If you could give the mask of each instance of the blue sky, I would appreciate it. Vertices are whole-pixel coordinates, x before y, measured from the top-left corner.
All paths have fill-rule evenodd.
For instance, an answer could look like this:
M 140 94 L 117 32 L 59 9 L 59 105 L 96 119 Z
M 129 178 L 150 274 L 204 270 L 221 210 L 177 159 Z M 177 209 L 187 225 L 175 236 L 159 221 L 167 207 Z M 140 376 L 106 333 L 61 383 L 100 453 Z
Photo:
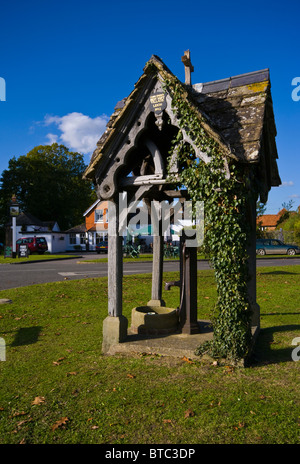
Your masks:
M 0 172 L 7 168 L 9 158 L 25 154 L 35 146 L 56 141 L 84 154 L 87 163 L 94 148 L 116 103 L 130 93 L 152 54 L 158 55 L 179 79 L 184 80 L 184 68 L 180 57 L 189 48 L 195 71 L 192 75 L 192 83 L 211 81 L 266 68 L 270 69 L 272 92 L 277 130 L 278 166 L 283 186 L 271 189 L 267 206 L 267 213 L 278 213 L 283 202 L 294 201 L 294 209 L 300 204 L 300 136 L 299 132 L 300 102 L 292 100 L 292 80 L 300 75 L 299 48 L 299 1 L 278 2 L 278 0 L 257 2 L 223 1 L 134 0 L 106 2 L 99 0 L 50 0 L 15 0 L 1 4 L 0 49 L 0 76 L 6 81 L 6 101 L 0 101 Z

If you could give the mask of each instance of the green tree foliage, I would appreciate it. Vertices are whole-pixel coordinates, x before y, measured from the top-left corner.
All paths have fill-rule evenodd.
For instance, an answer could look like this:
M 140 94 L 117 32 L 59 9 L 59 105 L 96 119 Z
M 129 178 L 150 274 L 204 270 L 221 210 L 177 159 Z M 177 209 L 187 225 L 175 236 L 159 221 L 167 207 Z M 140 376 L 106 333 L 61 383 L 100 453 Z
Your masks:
M 261 216 L 265 214 L 266 209 L 266 205 L 258 200 L 257 199 L 256 206 L 256 217 L 258 218 Z M 256 225 L 256 234 L 257 238 L 263 237 L 263 232 L 260 228 L 261 224 L 261 221 L 258 219 L 258 221 Z
M 18 158 L 14 157 L 9 161 L 8 169 L 4 170 L 0 179 L 0 222 L 3 226 L 7 221 L 8 205 L 13 194 L 16 195 L 22 211 L 30 213 L 41 220 L 53 220 L 57 221 L 61 229 L 67 229 L 83 221 L 83 213 L 96 198 L 92 184 L 82 179 L 82 175 L 86 167 L 82 154 L 70 151 L 65 146 L 56 144 L 35 147 L 26 155 L 22 155 Z
M 284 221 L 280 223 L 277 228 L 281 228 L 285 231 L 292 231 L 294 232 L 297 243 L 300 241 L 300 212 L 290 212 L 288 216 Z

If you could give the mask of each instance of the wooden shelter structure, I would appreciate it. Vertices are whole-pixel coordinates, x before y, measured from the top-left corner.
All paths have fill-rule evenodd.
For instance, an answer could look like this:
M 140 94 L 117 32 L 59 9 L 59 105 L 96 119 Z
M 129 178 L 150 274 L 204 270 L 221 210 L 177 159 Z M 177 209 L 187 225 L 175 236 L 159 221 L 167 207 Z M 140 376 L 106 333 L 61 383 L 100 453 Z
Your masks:
M 123 212 L 120 208 L 119 194 L 126 191 L 129 204 L 143 200 L 159 205 L 160 201 L 171 201 L 176 198 L 183 202 L 188 196 L 184 189 L 174 190 L 167 171 L 169 151 L 173 138 L 180 130 L 184 140 L 191 145 L 197 157 L 205 163 L 209 162 L 208 156 L 196 145 L 189 131 L 181 128 L 172 106 L 172 97 L 163 84 L 175 77 L 159 57 L 152 56 L 130 95 L 118 103 L 96 148 L 84 176 L 94 182 L 99 200 L 109 200 L 108 299 L 108 315 L 103 324 L 103 349 L 106 353 L 111 345 L 126 341 L 128 323 L 122 312 L 122 241 L 119 230 Z M 191 85 L 192 66 L 189 51 L 182 58 L 185 68 L 185 83 L 177 82 L 184 90 L 185 102 L 196 110 L 202 129 L 215 140 L 226 156 L 233 158 L 246 167 L 250 163 L 256 166 L 255 175 L 251 182 L 259 193 L 261 202 L 266 202 L 270 188 L 281 184 L 277 168 L 276 131 L 273 111 L 269 70 L 265 69 L 216 81 Z M 197 267 L 195 249 L 191 248 L 182 261 L 181 278 L 185 276 L 185 287 L 182 291 L 186 310 L 181 330 L 191 334 L 197 331 Z M 250 279 L 248 286 L 253 315 L 252 325 L 259 328 L 259 307 L 256 301 L 256 263 L 255 246 L 256 202 L 257 198 L 253 197 L 249 210 L 249 221 L 252 227 L 252 239 L 248 250 Z M 163 237 L 159 235 L 153 238 L 153 268 L 151 301 L 147 304 L 162 306 Z M 171 164 L 172 174 L 176 176 L 178 167 L 176 157 Z M 125 213 L 130 213 L 130 207 Z

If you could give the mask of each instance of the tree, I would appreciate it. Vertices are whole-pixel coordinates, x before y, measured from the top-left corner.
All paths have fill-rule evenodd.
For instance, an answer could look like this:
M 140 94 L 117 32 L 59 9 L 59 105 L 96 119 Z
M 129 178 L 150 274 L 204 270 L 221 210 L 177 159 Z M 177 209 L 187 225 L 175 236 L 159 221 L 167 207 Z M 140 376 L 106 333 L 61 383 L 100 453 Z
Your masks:
M 262 201 L 258 200 L 256 202 L 256 216 L 258 217 L 264 215 L 264 214 L 266 210 L 266 204 L 261 202 Z
M 256 216 L 258 219 L 256 225 L 256 234 L 257 238 L 259 238 L 263 236 L 263 233 L 260 228 L 261 226 L 261 222 L 259 219 L 260 216 L 264 215 L 264 214 L 266 210 L 266 205 L 259 200 L 257 200 L 256 203 Z
M 83 212 L 96 200 L 96 195 L 91 183 L 82 179 L 82 175 L 86 167 L 81 153 L 71 152 L 65 146 L 56 144 L 37 146 L 26 155 L 22 155 L 18 158 L 14 157 L 9 161 L 8 169 L 4 170 L 0 179 L 0 221 L 3 226 L 7 221 L 7 210 L 12 194 L 16 195 L 22 211 L 28 212 L 42 220 L 56 220 L 62 229 L 66 229 L 83 222 Z
M 288 210 L 286 211 L 291 211 L 294 204 L 294 201 L 293 200 L 289 200 L 287 203 L 285 202 L 282 203 L 282 208 Z

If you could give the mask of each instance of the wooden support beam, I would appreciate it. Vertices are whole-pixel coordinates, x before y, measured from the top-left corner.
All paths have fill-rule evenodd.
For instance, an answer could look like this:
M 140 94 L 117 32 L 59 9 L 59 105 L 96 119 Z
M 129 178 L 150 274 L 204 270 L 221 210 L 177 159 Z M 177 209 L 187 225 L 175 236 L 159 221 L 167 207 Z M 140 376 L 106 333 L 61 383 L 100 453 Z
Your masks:
M 161 215 L 161 207 L 159 202 L 153 201 L 152 205 L 154 206 L 155 211 L 151 211 L 151 221 L 153 226 L 155 221 L 158 226 L 158 231 L 156 230 L 153 239 L 153 254 L 152 277 L 152 288 L 151 299 L 148 303 L 148 305 L 153 306 L 165 306 L 165 303 L 162 299 L 162 290 L 163 268 L 163 251 L 164 238 L 162 234 Z M 153 217 L 153 212 L 156 216 L 156 218 Z
M 180 324 L 182 333 L 191 334 L 200 332 L 197 320 L 197 247 L 186 247 L 184 233 L 181 239 L 182 258 L 181 267 L 181 297 Z
M 122 241 L 122 237 L 119 234 L 119 205 L 113 201 L 109 201 L 109 213 L 108 246 L 108 314 L 111 316 L 117 317 L 122 315 L 122 291 L 123 269 Z

